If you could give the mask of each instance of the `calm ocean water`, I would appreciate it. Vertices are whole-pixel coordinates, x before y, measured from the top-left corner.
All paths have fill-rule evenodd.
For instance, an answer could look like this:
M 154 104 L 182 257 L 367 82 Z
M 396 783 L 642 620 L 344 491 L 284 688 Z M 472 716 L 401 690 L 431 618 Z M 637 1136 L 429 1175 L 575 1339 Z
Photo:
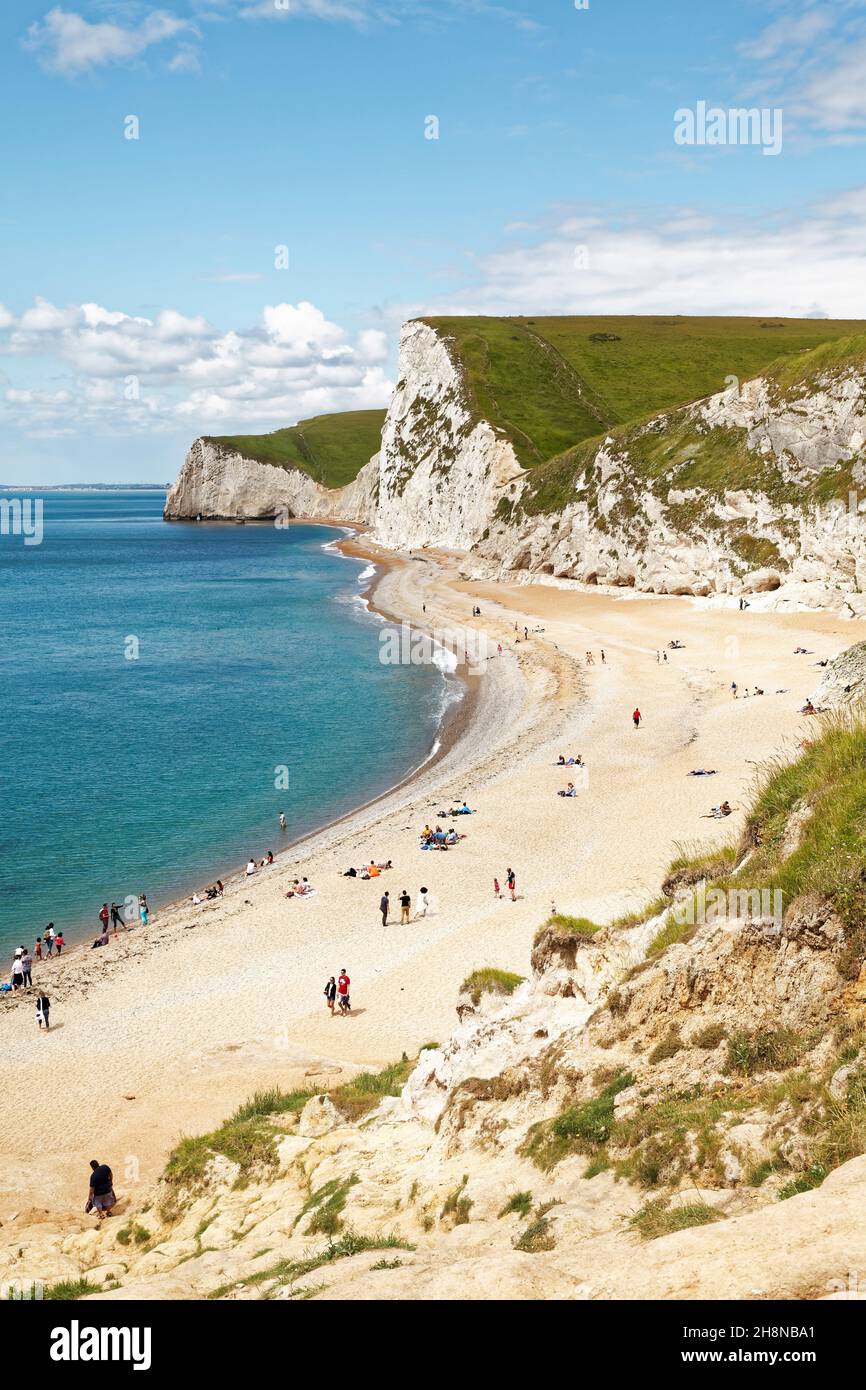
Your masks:
M 357 597 L 371 577 L 369 568 L 328 548 L 341 533 L 327 527 L 163 523 L 163 492 L 45 493 L 43 544 L 26 546 L 20 536 L 0 535 L 0 587 L 3 641 L 0 645 L 0 959 L 4 973 L 10 946 L 32 942 L 50 919 L 72 939 L 95 932 L 100 904 L 145 890 L 154 907 L 316 827 L 390 786 L 429 755 L 439 723 L 447 680 L 433 667 L 392 667 L 379 664 L 378 624 Z M 288 769 L 288 790 L 274 786 L 282 768 Z M 277 828 L 280 810 L 288 817 L 287 834 Z

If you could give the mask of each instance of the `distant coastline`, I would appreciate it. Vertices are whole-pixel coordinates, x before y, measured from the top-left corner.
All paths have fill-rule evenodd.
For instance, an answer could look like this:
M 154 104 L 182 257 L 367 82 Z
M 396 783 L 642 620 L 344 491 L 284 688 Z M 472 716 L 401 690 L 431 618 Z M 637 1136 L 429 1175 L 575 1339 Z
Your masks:
M 40 484 L 0 483 L 0 491 L 19 492 L 53 492 L 76 493 L 131 491 L 167 491 L 172 484 L 159 482 L 149 483 L 127 483 L 119 482 L 115 483 Z

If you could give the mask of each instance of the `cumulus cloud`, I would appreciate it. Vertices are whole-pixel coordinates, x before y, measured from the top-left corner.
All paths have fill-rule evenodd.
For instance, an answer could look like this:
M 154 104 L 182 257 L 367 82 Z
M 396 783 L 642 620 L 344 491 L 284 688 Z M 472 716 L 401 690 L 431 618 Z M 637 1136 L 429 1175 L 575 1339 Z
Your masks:
M 42 21 L 31 24 L 23 41 L 24 47 L 35 54 L 46 70 L 72 77 L 92 68 L 134 60 L 152 46 L 173 38 L 180 34 L 194 32 L 194 26 L 188 21 L 163 10 L 153 10 L 137 25 L 125 26 L 116 22 L 90 22 L 81 15 L 55 7 L 48 12 Z
M 385 405 L 392 389 L 384 367 L 388 338 L 378 330 L 361 330 L 355 341 L 311 303 L 265 305 L 260 324 L 245 331 L 221 331 L 200 315 L 187 315 L 168 307 L 151 319 L 92 304 L 58 306 L 39 298 L 17 316 L 0 305 L 0 351 L 18 376 L 44 373 L 45 364 L 63 384 L 60 390 L 17 380 L 0 397 L 0 414 L 31 433 L 73 433 L 86 428 L 110 431 L 188 429 L 191 420 L 203 431 L 223 426 L 275 428 L 311 414 Z
M 511 245 L 476 260 L 473 281 L 434 303 L 411 305 L 411 312 L 510 314 L 722 314 L 802 316 L 818 307 L 835 318 L 866 317 L 866 262 L 861 231 L 866 188 L 851 190 L 832 203 L 774 222 L 738 217 L 727 222 L 693 214 L 689 209 L 656 210 L 626 219 L 592 211 L 559 220 L 531 244 Z

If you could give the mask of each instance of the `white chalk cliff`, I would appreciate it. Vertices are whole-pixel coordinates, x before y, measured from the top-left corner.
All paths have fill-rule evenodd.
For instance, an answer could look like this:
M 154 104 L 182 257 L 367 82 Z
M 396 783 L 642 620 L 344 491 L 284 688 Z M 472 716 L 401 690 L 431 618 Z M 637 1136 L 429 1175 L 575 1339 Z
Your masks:
M 866 478 L 866 363 L 831 365 L 794 386 L 782 387 L 772 374 L 578 448 L 548 506 L 543 479 L 552 466 L 523 471 L 509 440 L 474 410 L 461 363 L 448 339 L 424 322 L 412 321 L 401 332 L 400 377 L 383 426 L 381 449 L 346 488 L 329 491 L 298 470 L 258 463 L 215 441 L 196 440 L 166 501 L 167 518 L 270 518 L 287 512 L 292 517 L 353 522 L 366 527 L 377 542 L 395 549 L 439 547 L 467 553 L 466 570 L 475 577 L 519 576 L 523 581 L 603 585 L 669 595 L 773 595 L 761 602 L 830 607 L 847 614 L 866 612 L 866 495 L 858 495 Z M 700 466 L 707 453 L 721 461 L 711 486 L 703 484 Z M 648 453 L 670 444 L 664 469 L 647 466 Z

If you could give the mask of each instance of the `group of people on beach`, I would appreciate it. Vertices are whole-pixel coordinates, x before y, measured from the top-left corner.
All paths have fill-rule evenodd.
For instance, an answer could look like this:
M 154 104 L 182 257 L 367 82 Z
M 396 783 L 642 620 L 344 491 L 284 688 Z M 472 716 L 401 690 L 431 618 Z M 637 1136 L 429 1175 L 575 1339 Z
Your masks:
M 62 929 L 56 930 L 53 922 L 49 922 L 44 931 L 36 937 L 33 950 L 22 944 L 15 949 L 8 982 L 0 983 L 0 993 L 16 995 L 20 991 L 28 991 L 33 988 L 33 970 L 35 965 L 62 955 L 66 942 Z M 107 946 L 110 939 L 110 927 L 116 935 L 119 926 L 126 930 L 129 926 L 118 903 L 113 901 L 110 906 L 104 901 L 98 915 L 100 929 L 99 936 L 92 942 L 91 949 Z M 37 989 L 36 1000 L 37 1025 L 48 1032 L 51 1002 L 49 996 L 41 989 Z M 149 924 L 149 910 L 146 893 L 139 896 L 137 909 L 140 923 L 145 926 Z
M 117 902 L 112 901 L 110 908 L 107 902 L 103 903 L 98 915 L 101 928 L 100 936 L 92 943 L 93 947 L 107 945 L 109 938 L 109 927 L 111 927 L 111 934 L 116 935 L 119 927 L 127 930 L 131 924 L 129 918 L 133 917 L 136 910 L 133 899 L 126 899 L 123 909 Z M 137 913 L 142 926 L 148 926 L 150 911 L 146 894 L 142 893 L 138 896 Z
M 409 923 L 412 918 L 412 899 L 407 889 L 403 887 L 398 899 L 400 907 L 400 924 L 404 925 Z M 421 886 L 416 902 L 415 920 L 426 917 L 430 904 L 429 894 L 426 886 Z M 392 904 L 389 890 L 385 890 L 380 900 L 379 907 L 383 927 L 387 926 Z
M 467 836 L 458 833 L 453 826 L 447 832 L 437 823 L 434 829 L 427 823 L 421 833 L 420 846 L 421 850 L 445 850 L 456 845 Z
M 391 859 L 380 862 L 372 860 L 359 870 L 352 867 L 343 872 L 342 876 L 359 879 L 366 881 L 380 876 L 393 867 Z
M 222 881 L 218 879 L 215 883 L 207 887 L 204 891 L 204 898 L 195 890 L 190 899 L 193 905 L 198 905 L 204 900 L 212 900 L 223 896 L 224 888 Z
M 351 982 L 345 967 L 342 967 L 338 977 L 331 976 L 327 982 L 324 991 L 327 1006 L 332 1016 L 335 1012 L 335 1005 L 338 1005 L 338 1010 L 341 1015 L 351 1014 L 350 986 Z
M 510 896 L 512 901 L 517 901 L 516 890 L 516 874 L 512 868 L 508 867 L 506 874 L 506 889 Z M 494 895 L 497 899 L 501 899 L 504 895 L 498 877 L 494 877 L 493 882 Z
M 41 948 L 41 938 L 37 938 L 37 946 L 32 954 L 26 946 L 19 946 L 15 951 L 9 982 L 1 987 L 5 992 L 29 991 L 33 986 L 32 973 L 35 958 L 42 959 Z M 43 989 L 37 987 L 36 996 L 36 1016 L 39 1029 L 49 1031 L 50 999 Z M 52 952 L 56 944 L 56 938 L 52 938 Z M 58 954 L 63 950 L 61 944 Z

